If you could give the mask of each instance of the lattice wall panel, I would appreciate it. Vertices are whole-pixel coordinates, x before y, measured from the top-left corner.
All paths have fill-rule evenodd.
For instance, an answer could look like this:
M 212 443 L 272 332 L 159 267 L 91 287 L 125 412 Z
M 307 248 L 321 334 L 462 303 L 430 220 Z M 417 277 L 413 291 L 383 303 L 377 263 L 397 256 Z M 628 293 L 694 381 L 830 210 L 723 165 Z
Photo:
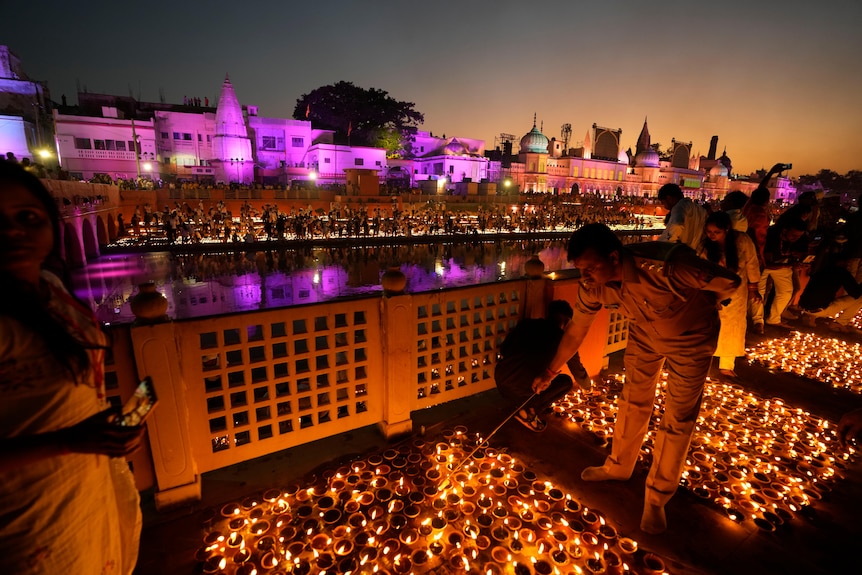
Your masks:
M 627 343 L 628 333 L 628 318 L 616 311 L 610 310 L 607 343 L 605 351 L 605 356 L 620 350 L 625 349 Z
M 197 462 L 209 470 L 374 423 L 380 420 L 381 365 L 377 300 L 371 299 L 322 305 L 297 307 L 286 310 L 239 315 L 188 324 L 198 326 L 199 331 L 182 336 L 183 358 L 191 358 L 195 365 L 185 365 L 183 371 L 187 383 L 189 408 Z
M 430 406 L 470 395 L 494 387 L 493 371 L 498 347 L 507 333 L 518 321 L 522 313 L 523 283 L 512 282 L 489 285 L 461 290 L 451 290 L 437 294 L 419 294 L 414 297 L 416 324 L 415 377 L 417 408 Z

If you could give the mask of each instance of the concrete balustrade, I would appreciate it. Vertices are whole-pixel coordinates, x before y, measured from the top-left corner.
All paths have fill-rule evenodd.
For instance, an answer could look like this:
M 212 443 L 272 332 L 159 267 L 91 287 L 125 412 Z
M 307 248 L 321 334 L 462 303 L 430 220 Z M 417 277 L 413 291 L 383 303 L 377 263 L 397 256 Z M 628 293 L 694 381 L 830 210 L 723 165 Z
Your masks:
M 386 438 L 412 433 L 411 412 L 492 389 L 497 349 L 508 331 L 523 317 L 537 317 L 551 299 L 573 296 L 578 284 L 576 274 L 544 274 L 538 277 L 421 293 L 379 296 L 149 325 L 111 327 L 117 334 L 109 371 L 118 383 L 114 395 L 129 395 L 138 377 L 152 375 L 160 402 L 147 424 L 151 461 L 134 460 L 139 489 L 154 488 L 157 506 L 164 508 L 200 498 L 201 474 L 254 458 L 374 424 Z M 607 363 L 606 355 L 625 346 L 625 323 L 605 312 L 600 315 L 580 356 L 593 376 Z

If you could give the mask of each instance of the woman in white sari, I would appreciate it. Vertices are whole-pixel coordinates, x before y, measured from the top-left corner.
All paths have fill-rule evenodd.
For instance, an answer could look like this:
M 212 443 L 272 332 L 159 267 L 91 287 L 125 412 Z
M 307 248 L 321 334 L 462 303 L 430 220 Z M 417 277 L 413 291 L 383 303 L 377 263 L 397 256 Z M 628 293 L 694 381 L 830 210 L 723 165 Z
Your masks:
M 144 428 L 115 425 L 104 396 L 103 361 L 106 339 L 92 313 L 72 296 L 56 275 L 43 269 L 59 254 L 59 216 L 55 202 L 39 180 L 16 164 L 0 160 L 0 395 L 0 560 L 3 573 L 30 574 L 131 574 L 136 560 L 141 516 L 130 472 L 124 459 L 141 441 Z
M 747 324 L 747 309 L 749 300 L 762 301 L 757 288 L 760 277 L 760 271 L 756 246 L 748 235 L 733 229 L 730 216 L 726 212 L 718 211 L 710 214 L 706 220 L 705 235 L 700 251 L 701 256 L 731 270 L 739 275 L 743 280 L 728 305 L 722 307 L 719 312 L 720 328 L 717 348 L 714 354 L 719 358 L 719 373 L 726 378 L 736 379 L 737 375 L 734 370 L 736 358 L 745 355 L 745 340 Z

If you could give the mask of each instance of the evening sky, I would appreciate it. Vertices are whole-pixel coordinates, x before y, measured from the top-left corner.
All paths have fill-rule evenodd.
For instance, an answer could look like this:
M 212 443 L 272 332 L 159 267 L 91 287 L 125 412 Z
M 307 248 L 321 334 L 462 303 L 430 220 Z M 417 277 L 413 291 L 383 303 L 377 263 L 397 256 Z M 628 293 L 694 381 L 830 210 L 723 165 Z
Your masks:
M 622 130 L 622 148 L 633 148 L 646 117 L 653 142 L 669 148 L 672 138 L 692 144 L 692 151 L 706 156 L 712 135 L 718 135 L 718 155 L 726 148 L 735 173 L 745 174 L 780 161 L 794 163 L 793 176 L 828 168 L 843 174 L 862 167 L 857 150 L 862 132 L 862 32 L 862 2 L 823 0 L 817 2 L 732 0 L 711 3 L 671 0 L 656 2 L 509 1 L 439 0 L 435 2 L 334 0 L 301 3 L 283 0 L 134 2 L 46 0 L 39 2 L 3 1 L 0 41 L 18 55 L 28 76 L 47 82 L 53 99 L 75 103 L 78 86 L 91 92 L 130 95 L 148 101 L 182 102 L 184 96 L 206 98 L 214 105 L 227 72 L 242 104 L 257 105 L 261 116 L 291 117 L 297 98 L 317 87 L 343 80 L 387 91 L 394 99 L 412 102 L 426 116 L 422 129 L 441 135 L 484 139 L 489 149 L 502 132 L 520 137 L 531 129 L 534 112 L 545 135 L 560 138 L 562 124 L 572 124 L 571 145 L 581 142 L 592 124 Z

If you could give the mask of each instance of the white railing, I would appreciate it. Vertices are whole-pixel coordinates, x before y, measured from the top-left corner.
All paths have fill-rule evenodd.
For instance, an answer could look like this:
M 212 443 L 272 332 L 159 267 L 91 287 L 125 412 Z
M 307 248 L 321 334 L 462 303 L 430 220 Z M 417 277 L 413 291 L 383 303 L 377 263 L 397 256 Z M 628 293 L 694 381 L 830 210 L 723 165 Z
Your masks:
M 157 504 L 165 506 L 199 497 L 202 473 L 373 424 L 387 437 L 411 432 L 413 411 L 493 389 L 497 349 L 508 331 L 523 317 L 539 317 L 549 298 L 570 296 L 577 279 L 546 276 L 414 294 L 375 296 L 199 319 L 115 328 L 113 358 L 107 369 L 115 401 L 130 394 L 138 378 L 150 374 L 155 382 L 160 404 L 148 422 L 149 449 L 133 459 L 138 488 L 155 487 Z M 593 373 L 606 363 L 606 354 L 625 346 L 626 325 L 623 319 L 605 317 L 592 328 L 602 335 L 592 338 L 597 344 L 580 355 Z

